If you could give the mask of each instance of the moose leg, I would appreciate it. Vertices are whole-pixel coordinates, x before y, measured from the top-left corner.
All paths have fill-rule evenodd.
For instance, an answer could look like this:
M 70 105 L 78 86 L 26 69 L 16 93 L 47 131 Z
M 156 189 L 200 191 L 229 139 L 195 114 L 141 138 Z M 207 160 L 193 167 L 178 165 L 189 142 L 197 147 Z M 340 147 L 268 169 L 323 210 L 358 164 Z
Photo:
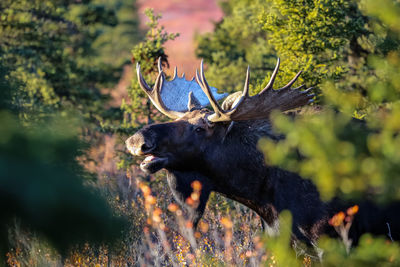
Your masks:
M 193 223 L 193 227 L 196 228 L 197 225 L 203 214 L 210 194 L 214 187 L 211 181 L 206 177 L 202 175 L 195 172 L 182 172 L 174 171 L 173 173 L 169 172 L 167 176 L 167 180 L 170 188 L 175 199 L 185 212 L 189 220 Z M 188 197 L 192 194 L 193 190 L 191 184 L 196 180 L 201 183 L 202 187 L 200 194 L 199 203 L 197 207 L 195 208 L 192 207 L 185 202 Z

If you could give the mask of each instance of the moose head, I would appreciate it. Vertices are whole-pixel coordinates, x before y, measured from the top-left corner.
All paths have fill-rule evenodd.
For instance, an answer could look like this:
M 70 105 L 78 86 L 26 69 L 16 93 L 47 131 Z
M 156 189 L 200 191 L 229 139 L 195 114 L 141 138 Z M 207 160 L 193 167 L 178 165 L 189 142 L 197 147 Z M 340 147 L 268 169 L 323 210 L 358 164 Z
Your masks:
M 203 172 L 214 165 L 221 165 L 220 159 L 232 152 L 236 154 L 240 151 L 234 152 L 224 143 L 235 122 L 241 122 L 268 119 L 272 110 L 279 110 L 284 111 L 299 107 L 312 101 L 313 94 L 309 94 L 310 89 L 301 92 L 302 86 L 295 88 L 291 88 L 301 73 L 300 71 L 284 88 L 276 90 L 272 88 L 279 69 L 279 58 L 268 85 L 259 93 L 253 96 L 249 96 L 249 89 L 250 69 L 247 69 L 243 92 L 238 92 L 231 95 L 220 106 L 215 98 L 223 96 L 217 94 L 215 88 L 210 88 L 204 74 L 203 61 L 200 67 L 200 74 L 196 70 L 196 81 L 187 81 L 183 78 L 176 78 L 176 69 L 174 79 L 170 82 L 166 81 L 160 59 L 158 63 L 159 73 L 153 88 L 148 86 L 141 73 L 139 64 L 137 64 L 137 73 L 140 86 L 157 109 L 166 116 L 174 120 L 173 122 L 153 124 L 145 127 L 126 141 L 127 147 L 132 154 L 139 156 L 143 155 L 147 156 L 140 166 L 142 170 L 148 173 L 154 173 L 163 168 L 173 170 L 197 170 Z M 186 91 L 181 89 L 178 96 L 172 94 L 168 95 L 168 90 L 173 86 L 177 87 L 181 86 L 186 88 Z M 182 93 L 186 93 L 187 104 L 186 110 L 182 110 Z M 211 106 L 213 111 L 206 108 L 208 102 Z M 196 98 L 196 94 L 204 97 L 200 100 Z M 207 101 L 203 100 L 206 95 Z

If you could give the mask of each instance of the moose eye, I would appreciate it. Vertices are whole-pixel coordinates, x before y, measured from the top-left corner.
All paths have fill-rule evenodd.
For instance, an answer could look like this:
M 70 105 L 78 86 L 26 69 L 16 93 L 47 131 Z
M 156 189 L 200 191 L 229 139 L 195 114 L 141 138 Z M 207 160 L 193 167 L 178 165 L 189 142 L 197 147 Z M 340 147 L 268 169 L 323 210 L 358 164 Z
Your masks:
M 197 127 L 195 130 L 196 133 L 200 133 L 204 131 L 205 130 L 201 127 Z

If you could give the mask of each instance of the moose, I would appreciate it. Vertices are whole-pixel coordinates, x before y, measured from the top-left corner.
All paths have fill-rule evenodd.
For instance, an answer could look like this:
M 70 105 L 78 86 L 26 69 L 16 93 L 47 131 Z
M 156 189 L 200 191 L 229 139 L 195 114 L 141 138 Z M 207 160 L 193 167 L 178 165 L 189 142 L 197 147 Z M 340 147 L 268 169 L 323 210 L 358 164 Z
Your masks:
M 196 69 L 196 80 L 187 81 L 184 77 L 180 78 L 175 74 L 173 80 L 167 81 L 159 59 L 158 64 L 158 74 L 154 87 L 150 88 L 142 76 L 139 63 L 137 66 L 137 75 L 140 86 L 157 109 L 174 121 L 147 125 L 126 140 L 127 149 L 135 156 L 146 156 L 140 167 L 142 171 L 151 174 L 163 169 L 167 170 L 167 181 L 175 199 L 187 212 L 190 220 L 197 225 L 205 209 L 210 193 L 214 191 L 243 204 L 256 212 L 262 219 L 263 227 L 267 233 L 273 235 L 279 233 L 278 215 L 283 210 L 289 210 L 293 215 L 292 238 L 313 246 L 321 234 L 334 232 L 328 224 L 329 218 L 344 206 L 339 203 L 326 203 L 321 200 L 316 187 L 311 181 L 303 178 L 297 174 L 274 166 L 270 166 L 266 163 L 262 153 L 257 149 L 257 143 L 261 137 L 279 141 L 283 137 L 274 133 L 269 118 L 272 111 L 277 110 L 284 112 L 301 107 L 313 101 L 312 88 L 292 87 L 300 75 L 301 71 L 286 85 L 279 89 L 272 89 L 280 66 L 279 57 L 276 66 L 266 87 L 257 94 L 250 97 L 249 90 L 250 68 L 247 69 L 243 92 L 237 92 L 227 96 L 221 106 L 217 101 L 226 95 L 219 95 L 216 89 L 209 86 L 206 80 L 202 60 L 199 73 Z M 373 215 L 368 224 L 357 218 L 361 223 L 351 228 L 350 235 L 355 244 L 362 232 L 374 232 L 383 235 L 387 233 L 386 218 L 379 220 Z M 198 206 L 194 210 L 184 203 L 192 192 L 191 183 L 196 180 L 203 184 Z M 212 106 L 212 111 L 206 107 Z

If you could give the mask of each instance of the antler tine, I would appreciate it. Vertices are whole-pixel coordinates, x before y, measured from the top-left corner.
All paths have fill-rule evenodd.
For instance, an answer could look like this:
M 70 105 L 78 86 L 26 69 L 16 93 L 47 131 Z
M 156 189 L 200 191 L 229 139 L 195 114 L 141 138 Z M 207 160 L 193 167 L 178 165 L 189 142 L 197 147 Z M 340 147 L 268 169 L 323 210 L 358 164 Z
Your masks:
M 277 64 L 268 84 L 260 93 L 253 96 L 248 96 L 250 72 L 248 67 L 247 72 L 246 79 L 242 96 L 238 99 L 237 104 L 232 104 L 233 108 L 227 111 L 220 112 L 215 109 L 215 114 L 208 116 L 208 120 L 214 123 L 218 122 L 237 121 L 261 119 L 267 119 L 272 110 L 276 110 L 285 111 L 299 107 L 308 104 L 314 96 L 313 94 L 308 94 L 311 88 L 304 91 L 300 91 L 304 86 L 289 90 L 298 78 L 301 73 L 300 71 L 284 88 L 276 90 L 271 89 L 279 69 L 280 62 L 278 57 Z
M 177 67 L 175 66 L 174 70 L 174 74 L 173 78 L 174 80 L 177 76 Z
M 150 88 L 143 77 L 141 71 L 140 65 L 138 62 L 136 67 L 139 84 L 141 88 L 147 95 L 156 108 L 162 113 L 167 116 L 173 119 L 176 119 L 182 116 L 184 113 L 179 112 L 168 109 L 163 102 L 163 101 L 160 94 L 164 80 L 164 74 L 162 70 L 160 57 L 159 59 L 158 66 L 159 72 L 154 86 L 153 89 Z
M 157 76 L 155 83 L 153 88 L 154 96 L 156 99 L 160 99 L 160 95 L 163 81 L 164 79 L 162 70 Z
M 137 73 L 139 84 L 142 89 L 143 90 L 147 93 L 152 91 L 152 90 L 148 85 L 144 79 L 141 73 L 141 68 L 139 63 L 137 63 L 136 66 Z
M 247 69 L 246 73 L 246 77 L 243 91 L 240 97 L 236 98 L 232 104 L 231 108 L 232 106 L 231 113 L 232 111 L 232 110 L 238 108 L 249 96 L 249 89 L 250 71 L 250 66 L 248 66 Z
M 298 87 L 292 89 L 294 90 L 299 90 L 304 88 L 306 86 L 303 84 Z M 307 92 L 311 90 L 309 89 L 312 89 L 312 87 L 308 89 L 302 92 Z
M 201 104 L 200 103 L 193 93 L 193 91 L 190 91 L 188 97 L 188 103 L 187 105 L 188 111 L 191 111 L 195 109 L 199 109 L 201 108 Z
M 296 81 L 298 79 L 302 72 L 302 70 L 300 70 L 290 82 L 279 90 L 287 89 L 291 88 L 291 87 Z
M 277 61 L 275 68 L 267 85 L 266 86 L 260 93 L 261 94 L 270 89 L 272 89 L 275 79 L 279 70 L 280 64 L 280 59 L 278 56 Z
M 202 59 L 200 66 L 200 77 L 198 72 L 196 69 L 196 80 L 200 86 L 203 91 L 206 95 L 209 100 L 212 107 L 216 115 L 216 116 L 220 117 L 224 112 L 215 99 L 207 82 L 205 78 L 204 71 L 203 61 Z
M 311 87 L 301 92 L 305 93 L 303 94 L 306 94 L 312 90 L 313 89 L 315 88 L 313 87 Z M 298 87 L 293 90 L 296 90 L 300 89 L 306 86 L 304 85 L 302 85 Z M 311 94 L 314 96 L 315 96 L 315 94 Z
M 162 70 L 162 66 L 161 57 L 159 57 L 158 60 L 158 64 L 157 65 L 159 73 L 160 73 L 164 70 Z
M 243 94 L 241 94 L 245 97 L 249 96 L 249 87 L 250 71 L 250 66 L 247 67 L 246 78 L 245 83 L 243 91 Z

